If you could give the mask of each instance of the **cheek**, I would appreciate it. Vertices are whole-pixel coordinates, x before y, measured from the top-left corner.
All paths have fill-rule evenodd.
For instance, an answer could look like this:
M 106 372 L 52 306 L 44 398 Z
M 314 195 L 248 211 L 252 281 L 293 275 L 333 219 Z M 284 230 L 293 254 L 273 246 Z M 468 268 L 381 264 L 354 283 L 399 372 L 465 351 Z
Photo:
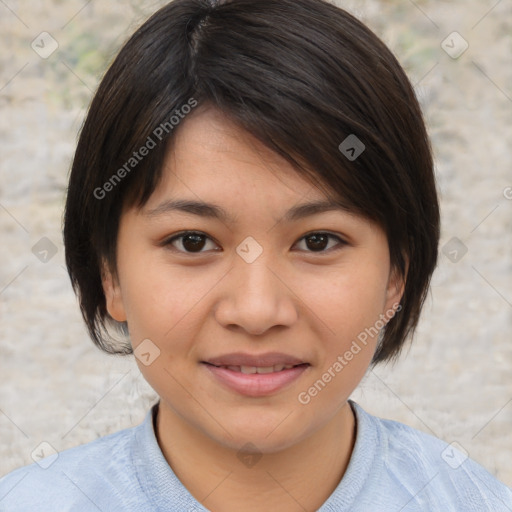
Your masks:
M 296 282 L 301 284 L 297 288 L 297 293 L 306 307 L 312 311 L 332 336 L 339 342 L 355 336 L 362 330 L 375 324 L 385 305 L 386 299 L 386 274 L 380 266 L 361 260 L 359 264 L 347 265 L 326 274 L 320 279 L 316 276 L 309 276 L 303 277 Z
M 181 339 L 186 339 L 186 331 L 193 329 L 194 321 L 200 303 L 214 287 L 220 277 L 205 268 L 189 266 L 170 265 L 164 258 L 153 253 L 145 254 L 141 251 L 125 261 L 124 272 L 123 301 L 125 305 L 129 328 L 134 342 L 146 338 L 154 339 L 156 343 L 163 343 L 165 339 L 175 338 L 174 333 L 179 331 Z
M 385 282 L 377 274 L 363 272 L 362 275 L 355 271 L 351 273 L 340 273 L 336 282 L 331 280 L 325 287 L 323 293 L 319 291 L 310 297 L 310 308 L 314 310 L 319 321 L 315 321 L 317 337 L 320 345 L 318 366 L 308 388 L 303 390 L 302 400 L 316 402 L 318 408 L 330 412 L 348 399 L 363 377 L 369 366 L 376 348 L 379 330 L 375 325 L 383 311 Z

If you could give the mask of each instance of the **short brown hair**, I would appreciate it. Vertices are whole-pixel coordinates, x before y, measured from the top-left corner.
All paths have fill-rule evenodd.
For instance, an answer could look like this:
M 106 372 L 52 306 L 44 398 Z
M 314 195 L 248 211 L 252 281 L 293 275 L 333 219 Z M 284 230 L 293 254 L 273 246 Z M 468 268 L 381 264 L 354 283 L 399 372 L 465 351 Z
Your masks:
M 439 209 L 430 144 L 414 89 L 393 54 L 370 29 L 347 12 L 323 0 L 174 0 L 148 19 L 125 44 L 103 78 L 94 97 L 80 135 L 70 175 L 64 222 L 64 238 L 67 268 L 92 340 L 108 353 L 132 353 L 126 323 L 120 324 L 108 316 L 101 278 L 101 262 L 105 260 L 116 277 L 116 243 L 121 212 L 124 207 L 143 207 L 160 181 L 165 151 L 176 130 L 171 129 L 170 117 L 193 99 L 198 104 L 211 104 L 289 162 L 302 175 L 334 199 L 381 226 L 387 234 L 392 267 L 407 278 L 400 312 L 389 321 L 372 363 L 396 357 L 408 336 L 414 332 L 437 260 L 439 236 Z M 158 143 L 128 171 L 126 163 L 162 125 Z M 339 145 L 349 137 L 364 144 L 364 150 L 356 159 Z M 117 327 L 124 337 L 115 341 L 107 327 Z M 111 181 L 117 170 L 122 179 Z

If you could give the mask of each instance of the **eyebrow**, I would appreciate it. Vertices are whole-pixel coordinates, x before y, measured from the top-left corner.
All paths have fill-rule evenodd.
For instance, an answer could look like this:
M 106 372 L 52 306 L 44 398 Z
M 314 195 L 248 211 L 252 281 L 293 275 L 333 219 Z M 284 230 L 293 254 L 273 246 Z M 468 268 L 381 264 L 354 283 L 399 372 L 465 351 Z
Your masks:
M 169 199 L 152 209 L 144 212 L 144 216 L 151 219 L 169 214 L 173 212 L 181 212 L 207 218 L 219 220 L 227 224 L 231 224 L 235 221 L 224 209 L 217 205 L 210 203 L 201 201 L 182 199 Z M 304 203 L 294 206 L 285 213 L 282 220 L 285 222 L 293 222 L 314 215 L 330 211 L 340 211 L 352 213 L 352 210 L 339 201 L 320 200 L 318 201 Z

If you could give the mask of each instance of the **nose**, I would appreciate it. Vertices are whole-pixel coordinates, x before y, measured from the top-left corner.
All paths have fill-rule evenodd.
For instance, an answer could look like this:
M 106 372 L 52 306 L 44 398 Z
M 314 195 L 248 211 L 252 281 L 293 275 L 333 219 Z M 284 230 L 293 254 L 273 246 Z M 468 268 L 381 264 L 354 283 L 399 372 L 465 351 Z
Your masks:
M 287 282 L 290 278 L 280 267 L 271 261 L 271 255 L 266 255 L 265 251 L 254 261 L 249 263 L 236 254 L 233 260 L 233 266 L 223 282 L 221 293 L 222 298 L 217 305 L 215 313 L 217 321 L 225 328 L 243 330 L 250 334 L 261 335 L 273 327 L 278 326 L 291 327 L 298 317 L 296 303 L 296 298 L 290 288 L 292 284 Z

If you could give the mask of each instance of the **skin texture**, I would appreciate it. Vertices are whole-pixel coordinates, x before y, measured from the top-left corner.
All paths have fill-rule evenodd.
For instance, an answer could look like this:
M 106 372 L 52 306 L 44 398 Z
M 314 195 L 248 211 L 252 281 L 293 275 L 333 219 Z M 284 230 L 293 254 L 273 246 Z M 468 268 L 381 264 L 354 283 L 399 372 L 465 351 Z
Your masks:
M 356 336 L 374 323 L 400 300 L 404 284 L 391 268 L 386 233 L 370 221 L 341 210 L 322 213 L 289 223 L 281 220 L 286 211 L 297 204 L 326 197 L 295 173 L 291 165 L 235 125 L 214 108 L 199 108 L 181 123 L 166 157 L 163 179 L 143 209 L 123 211 L 118 236 L 118 282 L 106 270 L 103 282 L 109 314 L 118 321 L 127 321 L 134 350 L 144 339 L 150 339 L 161 353 L 148 367 L 137 360 L 141 373 L 161 398 L 156 431 L 162 452 L 181 481 L 197 499 L 212 511 L 315 510 L 330 496 L 344 474 L 352 452 L 356 430 L 355 419 L 347 400 L 367 371 L 378 340 L 374 336 L 306 406 L 298 401 L 298 394 L 308 390 L 351 345 Z M 311 365 L 297 380 L 268 397 L 246 397 L 220 384 L 200 361 L 231 352 L 258 354 L 271 351 L 290 353 Z M 231 223 L 174 211 L 153 219 L 144 214 L 170 197 L 209 201 L 221 206 L 234 218 Z M 235 250 L 248 235 L 254 238 L 264 251 L 254 262 L 248 264 Z M 185 229 L 207 234 L 195 252 L 181 238 L 166 246 L 162 243 Z M 242 462 L 236 453 L 250 441 L 262 456 L 252 467 Z M 347 243 L 329 237 L 320 251 L 303 237 L 311 232 L 330 232 Z

